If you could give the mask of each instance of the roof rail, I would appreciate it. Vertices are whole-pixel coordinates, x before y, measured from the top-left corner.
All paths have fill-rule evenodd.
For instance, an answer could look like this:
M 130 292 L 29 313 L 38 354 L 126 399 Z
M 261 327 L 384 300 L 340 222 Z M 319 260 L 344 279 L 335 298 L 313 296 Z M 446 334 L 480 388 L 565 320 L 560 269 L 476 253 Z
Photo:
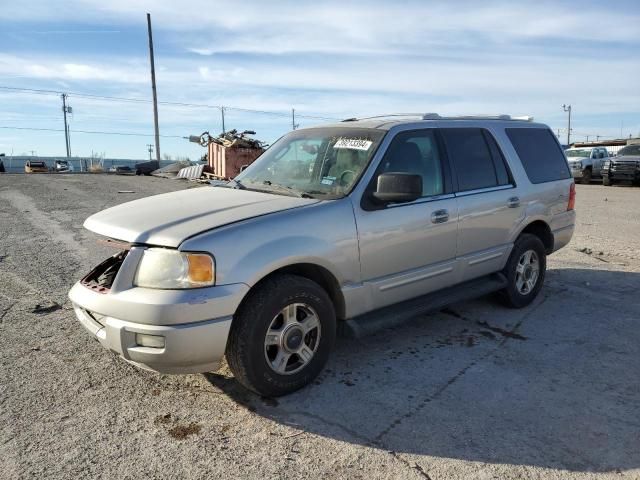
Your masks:
M 382 118 L 397 117 L 416 117 L 420 118 L 424 115 L 421 113 L 393 113 L 389 114 L 385 114 L 365 117 L 356 117 L 348 118 L 341 121 L 344 122 L 350 122 L 362 120 L 366 120 Z
M 522 121 L 533 122 L 533 116 L 513 116 L 505 114 L 493 115 L 472 115 L 450 116 L 442 116 L 436 113 L 427 113 L 422 116 L 422 120 L 491 120 L 514 121 Z
M 342 120 L 342 122 L 352 122 L 362 120 L 380 119 L 384 118 L 401 117 L 417 117 L 423 120 L 491 120 L 514 121 L 520 121 L 533 122 L 533 116 L 513 116 L 505 114 L 493 115 L 472 115 L 450 116 L 442 116 L 437 113 L 391 113 L 393 114 L 388 114 L 365 117 L 353 117 Z

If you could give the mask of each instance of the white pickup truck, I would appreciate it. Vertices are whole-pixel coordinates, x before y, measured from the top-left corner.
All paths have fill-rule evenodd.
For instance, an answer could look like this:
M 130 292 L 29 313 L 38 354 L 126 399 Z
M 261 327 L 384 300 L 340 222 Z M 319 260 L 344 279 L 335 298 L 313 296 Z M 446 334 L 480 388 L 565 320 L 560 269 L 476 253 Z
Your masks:
M 589 184 L 592 178 L 601 178 L 601 172 L 604 162 L 609 159 L 608 150 L 603 147 L 580 147 L 576 148 L 568 148 L 565 152 L 573 177 L 580 180 L 584 184 Z

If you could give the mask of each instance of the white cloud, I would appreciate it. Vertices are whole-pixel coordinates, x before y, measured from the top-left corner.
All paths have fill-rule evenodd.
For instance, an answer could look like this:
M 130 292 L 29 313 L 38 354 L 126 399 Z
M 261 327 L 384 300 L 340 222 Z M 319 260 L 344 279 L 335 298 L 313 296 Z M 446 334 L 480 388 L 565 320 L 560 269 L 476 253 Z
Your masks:
M 148 83 L 148 71 L 144 62 L 136 65 L 131 61 L 118 62 L 111 59 L 104 59 L 100 62 L 91 59 L 85 63 L 68 62 L 68 57 L 60 57 L 56 55 L 21 57 L 0 53 L 0 69 L 4 77 L 12 77 L 64 81 L 91 81 L 112 82 L 125 84 Z

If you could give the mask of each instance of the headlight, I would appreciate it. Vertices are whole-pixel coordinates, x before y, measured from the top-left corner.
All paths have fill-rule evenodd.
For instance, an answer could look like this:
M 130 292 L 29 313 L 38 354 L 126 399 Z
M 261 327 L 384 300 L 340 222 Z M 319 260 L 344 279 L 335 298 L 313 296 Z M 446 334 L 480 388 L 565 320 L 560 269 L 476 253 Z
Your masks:
M 191 253 L 159 248 L 151 248 L 144 251 L 135 275 L 134 282 L 136 286 L 161 289 L 183 289 L 210 286 L 215 283 L 215 267 L 213 258 L 209 255 L 204 253 Z

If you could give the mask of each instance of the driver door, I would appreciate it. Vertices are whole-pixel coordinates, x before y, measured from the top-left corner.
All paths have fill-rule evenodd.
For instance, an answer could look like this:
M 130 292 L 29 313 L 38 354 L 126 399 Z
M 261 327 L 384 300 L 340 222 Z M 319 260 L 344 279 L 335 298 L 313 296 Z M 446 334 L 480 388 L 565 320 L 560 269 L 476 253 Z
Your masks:
M 412 202 L 392 204 L 374 207 L 368 206 L 366 201 L 355 207 L 355 212 L 359 243 L 362 280 L 365 287 L 369 289 L 372 309 L 378 308 L 429 293 L 455 283 L 458 211 L 456 199 L 451 192 L 451 186 L 446 159 L 442 153 L 441 143 L 434 129 L 421 129 L 401 132 L 392 140 L 377 169 L 372 181 L 364 195 L 368 196 L 374 191 L 378 175 L 387 172 L 403 172 L 421 175 L 423 180 L 423 197 Z

